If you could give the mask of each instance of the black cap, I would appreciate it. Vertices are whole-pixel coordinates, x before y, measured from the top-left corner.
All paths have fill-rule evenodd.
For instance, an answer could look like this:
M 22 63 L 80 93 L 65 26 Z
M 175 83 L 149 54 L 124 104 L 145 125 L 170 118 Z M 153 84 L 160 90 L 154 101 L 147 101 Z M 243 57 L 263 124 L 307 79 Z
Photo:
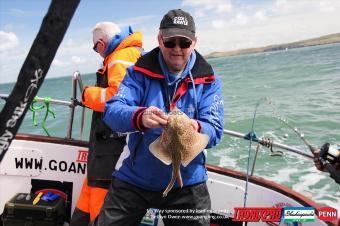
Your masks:
M 188 38 L 192 40 L 195 38 L 195 24 L 193 19 L 191 15 L 188 13 L 180 9 L 175 9 L 177 10 L 171 10 L 165 15 L 164 16 L 160 24 L 160 29 L 162 33 L 162 36 L 168 38 L 168 37 L 181 36 Z

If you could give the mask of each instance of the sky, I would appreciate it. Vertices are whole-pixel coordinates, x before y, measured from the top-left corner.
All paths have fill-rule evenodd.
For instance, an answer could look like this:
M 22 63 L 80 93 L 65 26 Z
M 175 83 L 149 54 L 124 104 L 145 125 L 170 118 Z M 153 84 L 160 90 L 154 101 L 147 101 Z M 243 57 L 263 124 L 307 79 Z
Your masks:
M 189 12 L 195 18 L 197 41 L 196 49 L 204 55 L 216 51 L 224 51 L 291 42 L 340 32 L 340 0 L 162 0 L 82 0 L 80 3 L 50 68 L 46 78 L 69 76 L 77 70 L 83 74 L 94 73 L 101 64 L 102 58 L 92 50 L 92 29 L 97 22 L 104 21 L 113 21 L 122 27 L 131 25 L 134 31 L 141 31 L 143 35 L 144 49 L 148 51 L 157 46 L 157 36 L 160 20 L 169 10 L 179 8 Z M 16 82 L 19 72 L 38 31 L 50 4 L 49 0 L 0 0 L 0 83 Z

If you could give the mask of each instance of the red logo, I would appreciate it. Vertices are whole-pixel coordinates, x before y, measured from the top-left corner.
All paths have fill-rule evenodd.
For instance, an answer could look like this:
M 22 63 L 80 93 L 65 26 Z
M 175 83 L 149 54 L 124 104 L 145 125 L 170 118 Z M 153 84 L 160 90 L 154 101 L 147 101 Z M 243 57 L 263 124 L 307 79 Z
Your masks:
M 233 221 L 238 221 L 257 222 L 261 221 L 264 222 L 280 222 L 281 214 L 281 208 L 261 208 L 263 207 L 255 208 L 251 208 L 245 207 L 247 208 L 234 208 L 234 214 Z
M 76 162 L 81 162 L 86 163 L 87 161 L 88 155 L 88 151 L 86 150 L 80 150 L 79 149 L 77 158 Z
M 337 209 L 330 207 L 323 207 L 319 209 L 318 210 L 318 218 L 321 220 L 326 221 L 330 221 L 337 220 L 338 218 Z

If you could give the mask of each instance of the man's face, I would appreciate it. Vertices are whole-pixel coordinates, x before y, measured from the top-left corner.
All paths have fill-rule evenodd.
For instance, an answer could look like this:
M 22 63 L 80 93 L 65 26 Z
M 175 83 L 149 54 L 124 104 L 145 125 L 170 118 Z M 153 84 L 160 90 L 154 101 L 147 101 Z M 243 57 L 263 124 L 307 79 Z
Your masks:
M 193 40 L 188 39 L 184 37 L 180 37 L 180 36 L 168 38 L 163 38 L 159 33 L 158 38 L 159 46 L 166 64 L 167 64 L 169 71 L 173 73 L 177 73 L 183 71 L 189 58 L 191 54 L 194 49 L 196 42 L 196 38 Z
M 101 39 L 97 40 L 99 41 L 94 42 L 93 50 L 98 53 L 101 57 L 105 58 L 105 50 L 106 46 L 105 42 Z

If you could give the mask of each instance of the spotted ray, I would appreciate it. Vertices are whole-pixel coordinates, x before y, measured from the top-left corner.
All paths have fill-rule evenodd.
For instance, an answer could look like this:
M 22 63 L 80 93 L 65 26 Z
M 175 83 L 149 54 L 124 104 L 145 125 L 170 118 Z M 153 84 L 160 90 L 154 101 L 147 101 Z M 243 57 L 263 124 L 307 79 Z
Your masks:
M 170 112 L 167 125 L 164 129 L 160 137 L 150 144 L 149 148 L 152 154 L 159 159 L 164 163 L 168 165 L 172 164 L 172 176 L 170 181 L 163 193 L 163 197 L 167 196 L 168 192 L 172 189 L 177 179 L 180 187 L 183 187 L 183 183 L 180 171 L 180 166 L 181 164 L 185 167 L 205 148 L 208 143 L 209 139 L 207 135 L 199 133 L 195 131 L 191 124 L 190 119 L 187 115 L 180 111 L 179 109 L 175 108 Z

